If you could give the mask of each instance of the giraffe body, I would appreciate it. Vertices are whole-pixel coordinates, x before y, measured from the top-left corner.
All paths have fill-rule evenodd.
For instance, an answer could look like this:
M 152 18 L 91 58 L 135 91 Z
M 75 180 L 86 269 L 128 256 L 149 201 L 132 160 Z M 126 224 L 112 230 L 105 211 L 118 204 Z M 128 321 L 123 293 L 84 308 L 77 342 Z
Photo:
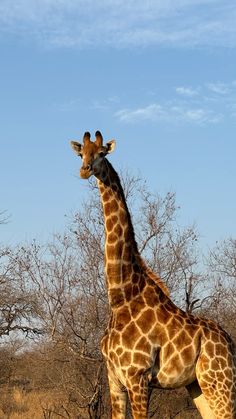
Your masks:
M 105 253 L 105 269 L 111 315 L 107 329 L 101 343 L 102 351 L 107 364 L 113 419 L 124 419 L 126 414 L 127 393 L 130 400 L 134 419 L 147 419 L 148 401 L 152 387 L 171 389 L 186 386 L 194 400 L 203 418 L 210 419 L 236 419 L 236 367 L 235 348 L 231 339 L 223 329 L 212 321 L 195 317 L 182 311 L 170 300 L 167 289 L 160 279 L 148 268 L 138 252 L 131 219 L 118 175 L 104 156 L 114 148 L 113 140 L 103 147 L 101 134 L 97 131 L 95 142 L 91 142 L 89 133 L 85 133 L 83 145 L 72 141 L 72 147 L 84 159 L 80 174 L 82 178 L 88 178 L 92 173 L 97 177 L 103 208 L 106 234 Z

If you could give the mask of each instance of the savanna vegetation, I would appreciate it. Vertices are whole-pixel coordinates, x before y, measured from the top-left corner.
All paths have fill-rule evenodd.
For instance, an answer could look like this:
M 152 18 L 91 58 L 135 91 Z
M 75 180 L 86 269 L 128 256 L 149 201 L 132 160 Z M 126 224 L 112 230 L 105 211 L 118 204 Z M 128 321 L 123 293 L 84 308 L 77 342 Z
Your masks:
M 61 418 L 110 418 L 109 394 L 105 367 L 100 350 L 100 341 L 106 326 L 109 310 L 103 270 L 103 258 L 104 236 L 103 220 L 96 183 L 90 182 L 88 199 L 78 212 L 69 216 L 65 233 L 54 235 L 49 243 L 44 244 L 34 241 L 29 244 L 20 244 L 14 247 L 0 246 L 0 418 L 18 419 Z M 140 251 L 154 271 L 158 273 L 168 286 L 174 301 L 181 307 L 189 312 L 212 318 L 218 321 L 236 340 L 236 239 L 229 238 L 204 255 L 199 248 L 199 237 L 195 226 L 179 226 L 175 194 L 169 193 L 163 197 L 151 193 L 143 180 L 129 174 L 123 174 L 122 181 L 132 217 Z M 173 391 L 154 391 L 151 402 L 150 417 L 159 417 L 163 419 L 199 417 L 184 389 Z M 7 222 L 6 213 L 0 212 L 0 223 Z

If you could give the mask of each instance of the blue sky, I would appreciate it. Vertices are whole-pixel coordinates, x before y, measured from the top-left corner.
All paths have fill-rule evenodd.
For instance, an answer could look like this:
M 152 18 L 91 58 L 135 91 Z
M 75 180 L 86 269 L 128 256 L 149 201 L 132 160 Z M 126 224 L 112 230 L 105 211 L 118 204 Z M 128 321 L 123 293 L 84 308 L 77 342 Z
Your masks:
M 106 139 L 117 138 L 117 147 L 111 160 L 117 170 L 126 169 L 144 176 L 151 190 L 164 194 L 170 190 L 176 192 L 177 203 L 181 206 L 179 224 L 186 225 L 195 222 L 202 239 L 202 247 L 211 246 L 217 240 L 236 235 L 235 157 L 236 153 L 236 6 L 234 0 L 151 0 L 147 2 L 135 0 L 0 0 L 0 7 L 0 160 L 0 183 L 1 191 L 0 210 L 7 210 L 11 215 L 9 224 L 1 226 L 1 243 L 13 244 L 33 239 L 46 240 L 54 232 L 63 231 L 66 225 L 65 215 L 79 208 L 87 193 L 86 182 L 76 177 L 80 163 L 69 148 L 69 139 L 80 139 L 86 130 L 93 132 L 100 129 Z

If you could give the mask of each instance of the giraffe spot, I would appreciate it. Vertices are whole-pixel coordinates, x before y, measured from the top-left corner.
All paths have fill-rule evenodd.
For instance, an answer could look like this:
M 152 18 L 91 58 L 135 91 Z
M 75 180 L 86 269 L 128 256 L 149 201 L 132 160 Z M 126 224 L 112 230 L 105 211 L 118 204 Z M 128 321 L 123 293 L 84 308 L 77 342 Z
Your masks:
M 132 258 L 132 246 L 131 248 L 130 244 L 125 243 L 123 251 L 123 260 L 127 262 L 130 262 Z
M 117 311 L 116 317 L 115 328 L 120 331 L 124 329 L 127 325 L 130 322 L 131 318 L 128 307 L 126 306 L 122 307 Z
M 128 366 L 131 365 L 131 352 L 126 351 L 121 357 L 120 355 L 120 365 L 122 365 L 122 367 Z
M 201 388 L 203 391 L 205 397 L 209 400 L 211 400 L 212 394 L 212 390 L 207 386 L 209 386 L 205 381 L 204 383 L 201 379 Z
M 133 271 L 136 273 L 140 273 L 140 267 L 137 263 L 133 263 Z
M 204 319 L 200 318 L 199 321 L 199 323 L 198 323 L 200 327 L 204 328 L 207 327 L 207 323 Z
M 113 226 L 117 224 L 118 220 L 118 219 L 117 215 L 114 215 L 114 213 L 111 217 L 111 219 Z
M 152 279 L 150 275 L 146 277 L 146 281 L 147 285 L 150 285 L 151 287 L 155 284 L 154 283 L 153 277 Z
M 166 361 L 166 360 L 172 356 L 175 351 L 175 350 L 174 346 L 172 342 L 168 342 L 162 349 L 161 351 L 162 355 L 162 358 L 165 363 Z
M 111 219 L 112 218 L 108 218 L 106 221 L 106 228 L 107 232 L 108 232 L 112 231 L 113 227 L 113 223 Z
M 224 371 L 226 379 L 230 380 L 231 382 L 232 378 L 232 372 L 231 368 L 227 367 L 227 369 L 226 367 Z
M 191 324 L 186 324 L 185 327 L 186 334 L 187 332 L 192 339 L 193 339 L 197 332 L 199 332 L 199 329 L 197 325 Z
M 124 280 L 130 279 L 129 278 L 132 272 L 132 266 L 129 264 L 127 264 L 123 263 L 122 266 L 122 276 Z
M 133 399 L 136 404 L 136 408 L 139 412 L 140 411 L 141 405 L 140 400 L 140 396 L 141 395 L 137 394 L 135 395 L 134 395 Z M 134 392 L 133 388 L 132 389 Z
M 192 343 L 192 339 L 186 334 L 184 330 L 183 330 L 175 336 L 173 340 L 172 340 L 177 349 L 183 347 L 183 345 L 187 346 L 191 344 Z
M 139 284 L 140 292 L 143 290 L 146 284 L 145 285 L 145 280 L 142 274 L 139 281 Z
M 133 318 L 136 318 L 141 312 L 145 306 L 145 304 L 143 298 L 140 296 L 138 296 L 138 297 L 131 301 L 130 303 L 130 307 L 131 313 Z
M 117 259 L 121 259 L 122 257 L 123 248 L 124 244 L 123 240 L 118 240 L 115 246 L 116 247 Z
M 214 358 L 213 357 L 215 353 L 215 350 L 214 345 L 211 341 L 208 341 L 205 346 L 205 350 L 207 354 L 210 358 Z
M 119 237 L 123 234 L 123 230 L 121 226 L 118 224 L 117 224 L 114 229 L 114 233 Z
M 106 266 L 106 273 L 109 278 L 109 282 L 110 280 L 112 283 L 113 278 L 118 276 L 119 271 L 119 267 L 114 263 L 107 263 Z M 120 278 L 119 279 L 120 281 Z
M 182 314 L 176 314 L 176 316 L 175 317 L 178 322 L 179 322 L 180 326 L 184 326 L 185 320 L 184 322 L 184 318 L 180 315 Z
M 123 348 L 119 347 L 116 351 L 118 357 L 119 356 L 123 353 Z
M 110 203 L 110 208 L 111 212 L 117 212 L 119 207 L 118 208 L 118 204 L 116 200 L 114 198 Z
M 166 310 L 164 306 L 160 306 L 156 311 L 157 322 L 160 324 L 165 324 L 169 323 L 170 319 L 171 319 L 172 315 L 169 311 Z
M 124 230 L 124 238 L 127 243 L 131 242 L 134 238 L 132 232 L 131 234 L 131 229 L 129 227 L 125 227 Z M 125 225 L 124 222 L 122 223 L 123 227 Z
M 155 314 L 153 310 L 149 309 L 142 313 L 141 316 L 138 318 L 137 323 L 138 325 L 141 329 L 143 333 L 147 333 L 153 326 L 154 323 L 155 325 L 156 319 Z
M 129 378 L 132 379 L 132 377 L 133 377 L 137 374 L 138 370 L 138 368 L 132 365 L 132 366 L 129 367 L 128 372 Z
M 144 337 L 141 337 L 137 344 L 136 343 L 135 349 L 138 350 L 149 353 L 151 352 L 151 346 L 149 342 L 147 341 L 146 337 L 142 336 Z
M 137 273 L 133 273 L 132 276 L 132 282 L 133 284 L 137 284 L 139 281 L 139 275 Z
M 122 283 L 120 275 L 120 271 L 118 268 L 115 276 L 114 274 L 114 276 L 109 278 L 110 285 L 122 285 Z
M 157 323 L 150 331 L 148 334 L 148 338 L 152 343 L 153 344 L 160 346 L 164 346 L 165 344 L 169 339 L 166 331 L 163 327 L 164 326 L 160 325 Z
M 124 297 L 123 292 L 119 289 L 110 289 L 109 292 L 109 298 L 111 306 L 114 307 L 118 306 L 124 303 Z
M 137 285 L 133 285 L 133 288 L 132 293 L 133 297 L 136 297 L 139 293 L 139 287 Z
M 146 302 L 149 306 L 154 307 L 158 305 L 159 301 L 159 297 L 155 291 L 155 288 L 152 286 L 147 286 L 144 291 L 144 295 L 143 293 Z
M 221 356 L 225 357 L 224 356 L 226 352 L 226 350 L 225 346 L 224 346 L 220 343 L 216 343 L 215 346 L 215 355 Z
M 128 303 L 131 300 L 132 296 L 132 285 L 128 284 L 128 285 L 124 287 L 125 298 Z
M 102 196 L 102 198 L 103 202 L 107 202 L 110 198 L 110 195 L 108 191 L 105 191 Z
M 224 380 L 224 373 L 221 371 L 217 371 L 217 379 L 219 382 L 223 382 Z
M 122 342 L 124 346 L 128 348 L 132 348 L 134 345 L 134 344 L 140 336 L 140 333 L 137 327 L 134 322 L 133 320 L 126 328 L 123 332 L 122 338 Z
M 119 213 L 119 216 L 121 224 L 124 225 L 127 223 L 127 215 L 125 210 L 121 209 Z
M 219 339 L 220 343 L 223 343 L 221 344 L 226 346 L 228 342 L 228 336 L 223 334 L 220 334 Z
M 164 306 L 166 303 L 168 297 L 167 296 L 164 292 L 163 293 L 162 287 L 158 282 L 158 294 L 160 303 Z
M 201 354 L 201 355 L 198 360 L 198 365 L 200 373 L 201 372 L 203 372 L 207 370 L 209 365 L 209 361 L 208 357 L 204 354 Z
M 158 345 L 160 342 L 160 336 L 161 338 L 160 330 L 160 326 L 159 328 L 158 324 L 153 325 L 155 326 L 150 327 L 150 331 L 149 329 L 147 336 L 149 342 L 156 345 L 158 341 Z M 146 340 L 146 335 L 145 338 Z
M 115 242 L 116 242 L 117 238 L 116 234 L 113 233 L 113 232 L 109 232 L 111 233 L 108 233 L 107 237 L 107 241 L 110 245 L 111 244 Z
M 117 327 L 116 330 L 112 330 L 111 334 L 110 335 L 110 345 L 112 348 L 116 348 L 120 343 L 120 335 L 117 330 L 119 330 Z
M 109 260 L 110 259 L 114 259 L 115 257 L 116 250 L 114 245 L 107 245 L 106 248 L 106 254 Z
M 107 203 L 105 203 L 104 208 L 104 212 L 106 216 L 109 216 L 111 212 L 111 207 L 109 202 Z
M 187 346 L 189 347 L 185 347 L 181 352 L 181 356 L 183 360 L 183 363 L 188 365 L 193 363 L 195 358 L 195 353 L 192 346 Z
M 109 243 L 106 247 L 107 251 L 107 257 L 110 259 L 121 259 L 122 255 L 123 245 L 123 241 L 121 240 L 117 240 L 115 243 L 115 245 L 109 245 Z
M 178 333 L 179 333 L 181 329 L 180 328 L 179 322 L 176 320 L 174 316 L 173 315 L 169 323 L 168 324 L 168 333 L 170 340 L 174 339 Z
M 213 342 L 218 342 L 219 340 L 219 333 L 218 335 L 217 331 L 213 330 L 211 330 L 211 340 L 215 341 Z
M 157 325 L 156 330 L 157 328 L 158 334 L 157 336 L 161 335 L 160 336 L 159 340 L 161 344 L 161 345 L 165 345 L 166 343 L 169 339 L 168 334 L 166 329 L 164 329 L 162 325 Z
M 147 367 L 145 366 L 149 365 L 150 361 L 150 357 L 149 356 L 144 354 L 140 352 L 134 352 L 133 357 L 133 363 L 138 365 L 140 366 Z

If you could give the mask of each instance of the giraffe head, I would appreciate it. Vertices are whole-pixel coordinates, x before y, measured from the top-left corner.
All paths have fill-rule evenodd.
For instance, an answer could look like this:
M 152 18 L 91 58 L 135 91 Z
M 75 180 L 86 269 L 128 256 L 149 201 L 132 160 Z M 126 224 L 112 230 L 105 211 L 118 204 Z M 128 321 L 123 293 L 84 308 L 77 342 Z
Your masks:
M 82 166 L 80 170 L 80 176 L 84 179 L 88 179 L 92 174 L 99 176 L 104 158 L 107 154 L 112 152 L 115 147 L 115 140 L 108 141 L 105 146 L 103 143 L 103 138 L 99 130 L 95 134 L 95 138 L 96 138 L 94 142 L 90 140 L 90 132 L 85 132 L 83 139 L 83 144 L 71 140 L 71 145 L 76 154 L 82 158 Z

